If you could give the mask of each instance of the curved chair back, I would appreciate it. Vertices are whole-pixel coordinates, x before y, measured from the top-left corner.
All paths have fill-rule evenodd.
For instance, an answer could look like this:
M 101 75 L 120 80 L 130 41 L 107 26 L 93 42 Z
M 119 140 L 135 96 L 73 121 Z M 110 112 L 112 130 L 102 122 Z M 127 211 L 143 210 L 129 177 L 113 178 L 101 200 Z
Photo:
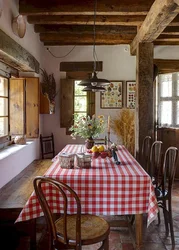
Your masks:
M 162 144 L 163 144 L 162 141 L 157 141 L 153 142 L 153 143 L 151 147 L 150 154 L 150 162 L 148 172 L 153 182 L 156 186 L 156 187 L 158 186 L 159 174 L 161 174 L 160 171 L 161 158 Z
M 157 196 L 158 206 L 162 208 L 163 210 L 166 232 L 167 237 L 169 233 L 169 225 L 170 227 L 171 239 L 173 247 L 175 244 L 175 240 L 173 227 L 172 206 L 172 190 L 176 169 L 176 164 L 178 153 L 178 149 L 175 147 L 169 147 L 166 151 L 164 157 L 163 166 L 162 179 L 161 183 L 155 191 Z M 160 213 L 158 213 L 158 219 L 160 225 Z
M 168 190 L 168 196 L 172 195 L 171 194 L 174 179 L 176 170 L 176 164 L 178 153 L 178 149 L 175 147 L 169 147 L 166 151 L 164 156 L 163 169 L 162 186 L 162 191 L 165 192 L 165 190 Z
M 141 161 L 140 159 L 142 167 L 148 172 L 149 164 L 150 151 L 151 145 L 151 138 L 150 136 L 146 136 L 143 141 L 142 146 L 141 157 Z
M 44 185 L 50 185 L 54 192 L 56 191 L 60 193 L 63 198 L 62 209 L 63 215 L 62 213 L 63 221 L 63 234 L 62 236 L 58 235 L 58 240 L 59 240 L 61 236 L 61 242 L 65 244 L 67 244 L 68 240 L 67 235 L 67 216 L 68 202 L 69 196 L 73 199 L 76 207 L 76 235 L 75 244 L 80 246 L 81 244 L 81 204 L 79 199 L 77 195 L 69 186 L 64 183 L 60 181 L 55 181 L 54 179 L 45 177 L 37 176 L 33 181 L 35 192 L 40 204 L 46 220 L 51 239 L 53 239 L 53 241 L 57 241 L 57 233 L 56 228 L 51 210 L 48 203 L 49 196 L 45 194 L 44 190 Z

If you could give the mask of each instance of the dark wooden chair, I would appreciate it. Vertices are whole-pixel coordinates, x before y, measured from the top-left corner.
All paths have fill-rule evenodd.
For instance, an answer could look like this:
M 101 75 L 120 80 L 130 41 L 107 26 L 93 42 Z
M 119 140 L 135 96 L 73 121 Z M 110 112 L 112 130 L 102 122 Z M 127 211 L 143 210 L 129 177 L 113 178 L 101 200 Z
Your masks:
M 161 183 L 157 186 L 155 191 L 159 207 L 163 208 L 164 219 L 165 223 L 166 233 L 167 237 L 169 234 L 169 228 L 170 226 L 170 231 L 172 243 L 172 245 L 175 245 L 174 233 L 173 228 L 172 207 L 172 190 L 176 169 L 176 164 L 178 153 L 178 149 L 175 147 L 169 147 L 166 151 L 164 157 L 163 165 L 162 178 Z M 159 213 L 158 219 L 160 225 L 160 215 Z
M 159 176 L 161 173 L 161 162 L 162 150 L 162 146 L 163 142 L 161 141 L 155 141 L 154 143 L 153 141 L 150 151 L 150 159 L 149 164 L 148 173 L 150 176 L 154 185 L 157 186 L 158 186 Z
M 54 141 L 54 137 L 52 132 L 51 135 L 47 136 L 42 136 L 40 133 L 40 137 L 41 153 L 42 159 L 47 158 L 53 158 L 55 155 Z
M 142 146 L 142 150 L 140 156 L 140 162 L 143 168 L 148 172 L 149 166 L 150 151 L 151 147 L 151 140 L 152 140 L 150 136 L 146 136 L 143 141 Z
M 61 181 L 57 181 L 51 178 L 37 176 L 34 180 L 34 186 L 36 194 L 44 214 L 47 223 L 49 235 L 49 249 L 61 249 L 68 248 L 72 249 L 81 250 L 83 245 L 89 245 L 97 243 L 102 241 L 102 244 L 99 250 L 109 250 L 109 245 L 108 238 L 110 231 L 110 227 L 107 221 L 102 218 L 98 216 L 87 214 L 81 214 L 81 205 L 80 200 L 76 193 L 67 185 Z M 60 194 L 63 199 L 63 204 L 61 205 L 62 213 L 59 218 L 55 220 L 49 206 L 45 195 L 43 189 L 43 184 L 47 185 L 51 185 Z M 75 214 L 69 214 L 67 213 L 69 201 L 69 197 L 74 201 L 76 212 Z M 62 246 L 63 243 L 64 248 Z

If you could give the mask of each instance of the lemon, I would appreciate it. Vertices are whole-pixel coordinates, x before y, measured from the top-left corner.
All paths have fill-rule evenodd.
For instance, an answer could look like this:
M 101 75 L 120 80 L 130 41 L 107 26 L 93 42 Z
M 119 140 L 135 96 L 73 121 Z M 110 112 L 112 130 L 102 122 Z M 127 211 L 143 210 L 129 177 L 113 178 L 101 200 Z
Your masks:
M 98 147 L 97 146 L 93 146 L 91 150 L 93 152 L 98 152 Z
M 101 146 L 98 146 L 98 150 L 99 152 L 103 152 L 105 149 L 103 145 L 99 145 Z

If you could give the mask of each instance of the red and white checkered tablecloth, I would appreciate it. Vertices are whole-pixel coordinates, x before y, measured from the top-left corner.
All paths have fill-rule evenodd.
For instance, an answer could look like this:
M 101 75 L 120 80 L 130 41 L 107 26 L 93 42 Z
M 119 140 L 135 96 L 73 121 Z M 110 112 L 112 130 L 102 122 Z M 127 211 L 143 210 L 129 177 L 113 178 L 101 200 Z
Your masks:
M 121 163 L 120 165 L 116 165 L 113 160 L 113 158 L 106 158 L 104 159 L 100 157 L 92 160 L 92 167 L 89 169 L 80 169 L 76 168 L 72 169 L 65 169 L 60 167 L 58 156 L 55 159 L 53 163 L 43 176 L 51 177 L 63 181 L 76 191 L 81 201 L 82 213 L 90 213 L 98 215 L 124 215 L 148 213 L 148 225 L 157 217 L 158 207 L 154 191 L 154 189 L 149 176 L 127 150 L 124 146 L 119 146 L 117 153 L 118 158 Z M 43 215 L 38 201 L 34 192 L 33 192 L 16 221 L 17 222 L 23 221 L 39 217 Z M 59 213 L 60 201 L 56 192 L 47 186 L 45 192 L 49 199 L 51 204 L 50 205 L 54 213 Z M 71 144 L 66 146 L 60 153 L 64 152 L 73 153 L 80 153 L 83 146 Z M 72 203 L 70 209 L 70 213 L 76 212 L 75 211 Z

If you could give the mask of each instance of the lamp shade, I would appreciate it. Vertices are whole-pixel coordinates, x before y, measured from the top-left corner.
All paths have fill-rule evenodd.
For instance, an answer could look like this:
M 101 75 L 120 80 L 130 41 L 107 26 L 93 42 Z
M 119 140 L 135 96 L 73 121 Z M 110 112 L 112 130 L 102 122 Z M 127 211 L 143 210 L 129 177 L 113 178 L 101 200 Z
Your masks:
M 82 80 L 78 85 L 85 86 L 92 86 L 90 85 L 99 87 L 103 86 L 106 86 L 110 84 L 110 81 L 106 80 L 107 79 L 102 79 L 97 77 L 97 73 L 95 72 L 93 73 L 93 77 L 89 79 Z
M 86 86 L 82 91 L 87 91 L 100 92 L 104 92 L 107 90 L 103 87 L 101 87 L 89 85 L 90 86 Z

